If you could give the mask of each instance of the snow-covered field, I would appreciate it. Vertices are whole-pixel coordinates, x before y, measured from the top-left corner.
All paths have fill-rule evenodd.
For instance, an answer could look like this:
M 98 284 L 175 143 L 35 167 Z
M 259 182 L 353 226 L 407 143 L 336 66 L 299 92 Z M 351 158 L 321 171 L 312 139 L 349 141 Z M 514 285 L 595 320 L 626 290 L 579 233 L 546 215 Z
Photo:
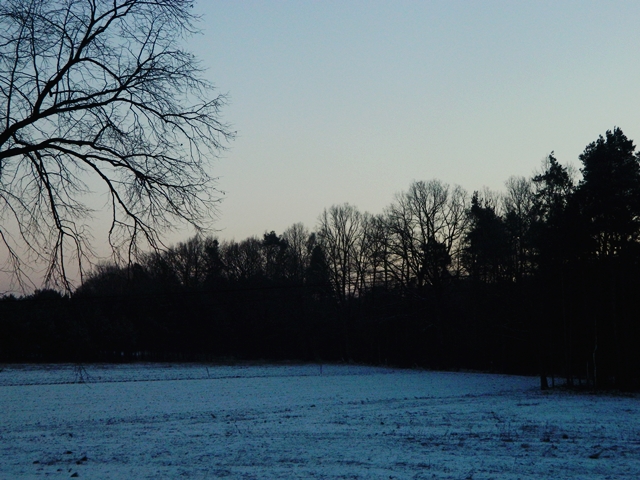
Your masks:
M 72 366 L 0 366 L 0 479 L 51 477 L 56 478 L 134 479 L 187 478 L 278 479 L 297 478 L 462 479 L 640 479 L 640 398 L 631 396 L 599 396 L 556 391 L 549 393 L 538 392 L 536 378 L 462 373 L 445 373 L 324 365 L 222 367 L 216 366 L 143 364 L 139 365 L 91 365 L 79 371 Z

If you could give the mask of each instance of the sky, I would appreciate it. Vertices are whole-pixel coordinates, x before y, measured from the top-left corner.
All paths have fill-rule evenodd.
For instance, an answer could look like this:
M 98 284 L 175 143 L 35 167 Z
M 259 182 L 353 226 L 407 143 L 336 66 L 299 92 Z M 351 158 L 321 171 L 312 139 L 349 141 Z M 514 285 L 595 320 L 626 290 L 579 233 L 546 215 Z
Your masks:
M 639 141 L 640 69 L 640 2 L 608 1 L 379 1 L 198 1 L 196 7 L 202 33 L 186 42 L 207 69 L 206 76 L 230 99 L 221 116 L 238 135 L 212 167 L 220 190 L 225 192 L 216 224 L 218 238 L 239 240 L 273 230 L 279 233 L 295 222 L 302 222 L 313 231 L 322 210 L 347 201 L 362 210 L 378 214 L 415 180 L 438 179 L 449 184 L 459 184 L 470 192 L 486 187 L 500 191 L 510 175 L 530 176 L 552 150 L 560 162 L 580 167 L 578 157 L 588 144 L 618 125 L 629 138 Z
M 347 202 L 366 212 L 379 213 L 415 180 L 439 180 L 450 185 L 459 184 L 470 193 L 487 187 L 500 192 L 509 176 L 531 176 L 551 151 L 561 163 L 580 168 L 579 156 L 587 145 L 618 125 L 629 138 L 640 141 L 640 27 L 640 1 L 528 1 L 388 0 L 308 1 L 196 0 L 194 13 L 201 16 L 200 33 L 185 40 L 184 48 L 193 52 L 205 69 L 204 77 L 216 86 L 215 93 L 229 96 L 221 117 L 238 135 L 210 166 L 221 194 L 214 235 L 223 240 L 239 240 L 274 230 L 278 234 L 299 221 L 313 231 L 324 208 Z M 108 259 L 105 222 L 94 221 L 95 250 Z M 180 227 L 165 237 L 166 245 L 186 240 L 194 231 Z M 0 271 L 0 293 L 10 277 Z

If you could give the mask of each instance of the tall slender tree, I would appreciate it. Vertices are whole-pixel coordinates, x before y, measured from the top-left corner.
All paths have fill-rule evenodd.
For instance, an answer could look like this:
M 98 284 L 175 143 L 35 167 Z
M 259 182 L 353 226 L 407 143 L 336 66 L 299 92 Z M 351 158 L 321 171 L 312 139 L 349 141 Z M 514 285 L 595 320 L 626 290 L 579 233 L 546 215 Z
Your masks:
M 581 157 L 583 178 L 576 190 L 575 195 L 588 241 L 585 259 L 591 260 L 593 266 L 589 269 L 592 283 L 601 285 L 595 297 L 600 299 L 600 304 L 593 304 L 593 375 L 597 384 L 601 386 L 611 384 L 618 386 L 626 386 L 631 376 L 628 361 L 634 347 L 628 341 L 634 330 L 632 313 L 626 308 L 633 294 L 623 287 L 635 276 L 628 268 L 637 266 L 640 235 L 640 162 L 633 142 L 626 137 L 620 128 L 616 127 L 587 146 Z

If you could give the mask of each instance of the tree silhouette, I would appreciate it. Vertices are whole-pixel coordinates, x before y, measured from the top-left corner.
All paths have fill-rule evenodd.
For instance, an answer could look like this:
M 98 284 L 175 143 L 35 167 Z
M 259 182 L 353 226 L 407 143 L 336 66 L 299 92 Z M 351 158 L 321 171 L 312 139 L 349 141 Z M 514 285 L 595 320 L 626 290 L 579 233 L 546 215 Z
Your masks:
M 289 249 L 287 241 L 276 234 L 274 230 L 263 235 L 262 248 L 265 260 L 265 274 L 268 279 L 272 281 L 283 281 L 286 277 L 287 263 L 287 258 L 289 255 Z
M 530 178 L 510 177 L 504 194 L 486 190 L 474 193 L 468 206 L 464 190 L 435 181 L 413 182 L 408 191 L 398 195 L 382 215 L 369 215 L 348 204 L 334 205 L 320 215 L 317 236 L 298 223 L 278 235 L 273 231 L 237 242 L 197 236 L 176 245 L 141 256 L 133 266 L 97 265 L 70 299 L 50 292 L 20 299 L 0 297 L 0 361 L 100 359 L 197 360 L 343 360 L 448 369 L 468 368 L 507 373 L 539 374 L 541 388 L 554 387 L 556 378 L 565 377 L 567 386 L 585 384 L 599 388 L 640 389 L 640 325 L 636 320 L 640 305 L 640 264 L 639 233 L 640 163 L 631 143 L 618 128 L 588 146 L 581 157 L 584 177 L 576 188 L 571 169 L 560 164 L 552 153 L 545 159 L 542 171 Z
M 306 278 L 307 286 L 311 288 L 312 295 L 320 297 L 321 296 L 328 296 L 332 293 L 331 284 L 331 275 L 327 260 L 322 247 L 316 243 L 312 250 L 309 263 L 306 273 Z
M 433 269 L 441 269 L 442 260 L 448 258 L 453 261 L 446 263 L 459 273 L 460 267 L 457 255 L 462 247 L 462 240 L 467 221 L 467 193 L 459 186 L 452 187 L 437 180 L 413 182 L 408 191 L 397 195 L 395 201 L 387 210 L 386 220 L 389 239 L 388 245 L 391 258 L 389 267 L 397 282 L 405 288 L 411 285 L 421 287 L 435 278 L 440 278 Z M 433 256 L 435 249 L 442 250 L 439 254 L 438 266 L 433 266 Z
M 319 219 L 318 235 L 331 275 L 331 279 L 336 297 L 343 303 L 357 295 L 361 286 L 357 262 L 363 238 L 363 214 L 355 207 L 346 203 L 341 205 L 334 205 L 324 210 Z
M 534 192 L 530 233 L 530 240 L 532 248 L 541 301 L 534 302 L 536 313 L 532 320 L 531 330 L 535 339 L 540 371 L 541 388 L 548 388 L 547 373 L 553 370 L 558 353 L 561 349 L 567 383 L 573 383 L 573 323 L 568 312 L 568 262 L 574 257 L 580 241 L 576 228 L 576 220 L 569 207 L 574 186 L 567 168 L 559 163 L 552 152 L 544 161 L 544 170 L 532 178 Z
M 569 249 L 576 249 L 577 245 L 569 245 L 569 225 L 573 221 L 568 216 L 567 209 L 573 193 L 574 186 L 567 169 L 558 162 L 552 153 L 547 157 L 545 170 L 532 178 L 535 189 L 533 211 L 532 240 L 538 256 L 538 263 L 545 268 L 565 261 Z
M 45 283 L 70 289 L 70 261 L 81 274 L 92 255 L 92 243 L 86 220 L 93 212 L 87 193 L 102 193 L 107 197 L 110 222 L 108 241 L 116 258 L 131 259 L 142 247 L 159 247 L 161 233 L 181 221 L 199 229 L 207 226 L 219 197 L 207 164 L 233 135 L 218 116 L 226 97 L 211 95 L 212 85 L 202 77 L 203 71 L 194 57 L 179 46 L 184 37 L 194 32 L 193 0 L 4 0 L 0 5 L 0 222 L 0 238 L 9 254 L 10 268 L 17 282 L 25 281 L 26 259 L 46 265 Z
M 479 196 L 478 192 L 474 192 L 469 210 L 470 220 L 470 225 L 466 235 L 466 247 L 464 252 L 465 262 L 468 271 L 472 279 L 486 283 L 495 283 L 505 278 L 505 274 L 508 270 L 509 246 L 508 236 L 503 219 L 496 213 L 495 208 L 489 200 L 483 199 Z
M 577 188 L 576 193 L 592 244 L 591 253 L 597 257 L 615 256 L 621 254 L 624 249 L 634 244 L 638 240 L 640 233 L 640 166 L 633 142 L 626 137 L 620 128 L 616 128 L 612 131 L 607 131 L 605 137 L 600 136 L 598 140 L 588 145 L 580 157 L 583 167 L 581 171 L 584 177 Z
M 531 229 L 533 221 L 534 199 L 531 181 L 523 177 L 510 177 L 505 184 L 507 191 L 503 199 L 505 214 L 504 222 L 509 240 L 511 276 L 517 281 L 521 281 L 523 277 L 532 274 L 532 260 Z
M 585 300 L 591 311 L 591 322 L 586 322 L 585 327 L 591 329 L 593 342 L 592 367 L 594 381 L 598 387 L 612 384 L 618 386 L 629 386 L 633 369 L 629 364 L 629 358 L 635 355 L 635 345 L 628 340 L 636 333 L 635 320 L 636 313 L 628 308 L 636 294 L 628 285 L 636 284 L 635 270 L 638 266 L 638 241 L 640 237 L 640 163 L 632 141 L 625 136 L 620 128 L 615 127 L 613 131 L 607 131 L 605 136 L 588 145 L 581 156 L 583 178 L 576 190 L 575 196 L 584 230 L 588 238 L 585 260 L 590 261 L 584 267 L 592 286 L 591 293 Z

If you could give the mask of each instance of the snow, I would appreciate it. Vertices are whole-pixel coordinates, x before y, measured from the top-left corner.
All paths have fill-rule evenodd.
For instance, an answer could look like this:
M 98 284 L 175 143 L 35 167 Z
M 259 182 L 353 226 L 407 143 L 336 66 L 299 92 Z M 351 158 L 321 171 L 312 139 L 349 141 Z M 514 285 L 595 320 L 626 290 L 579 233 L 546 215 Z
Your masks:
M 17 478 L 184 478 L 277 479 L 289 478 L 408 479 L 640 479 L 640 424 L 638 396 L 580 394 L 563 391 L 539 392 L 536 378 L 469 373 L 449 373 L 333 365 L 296 365 L 225 367 L 204 365 L 135 364 L 131 365 L 89 365 L 80 370 L 69 365 L 0 365 L 0 479 Z

